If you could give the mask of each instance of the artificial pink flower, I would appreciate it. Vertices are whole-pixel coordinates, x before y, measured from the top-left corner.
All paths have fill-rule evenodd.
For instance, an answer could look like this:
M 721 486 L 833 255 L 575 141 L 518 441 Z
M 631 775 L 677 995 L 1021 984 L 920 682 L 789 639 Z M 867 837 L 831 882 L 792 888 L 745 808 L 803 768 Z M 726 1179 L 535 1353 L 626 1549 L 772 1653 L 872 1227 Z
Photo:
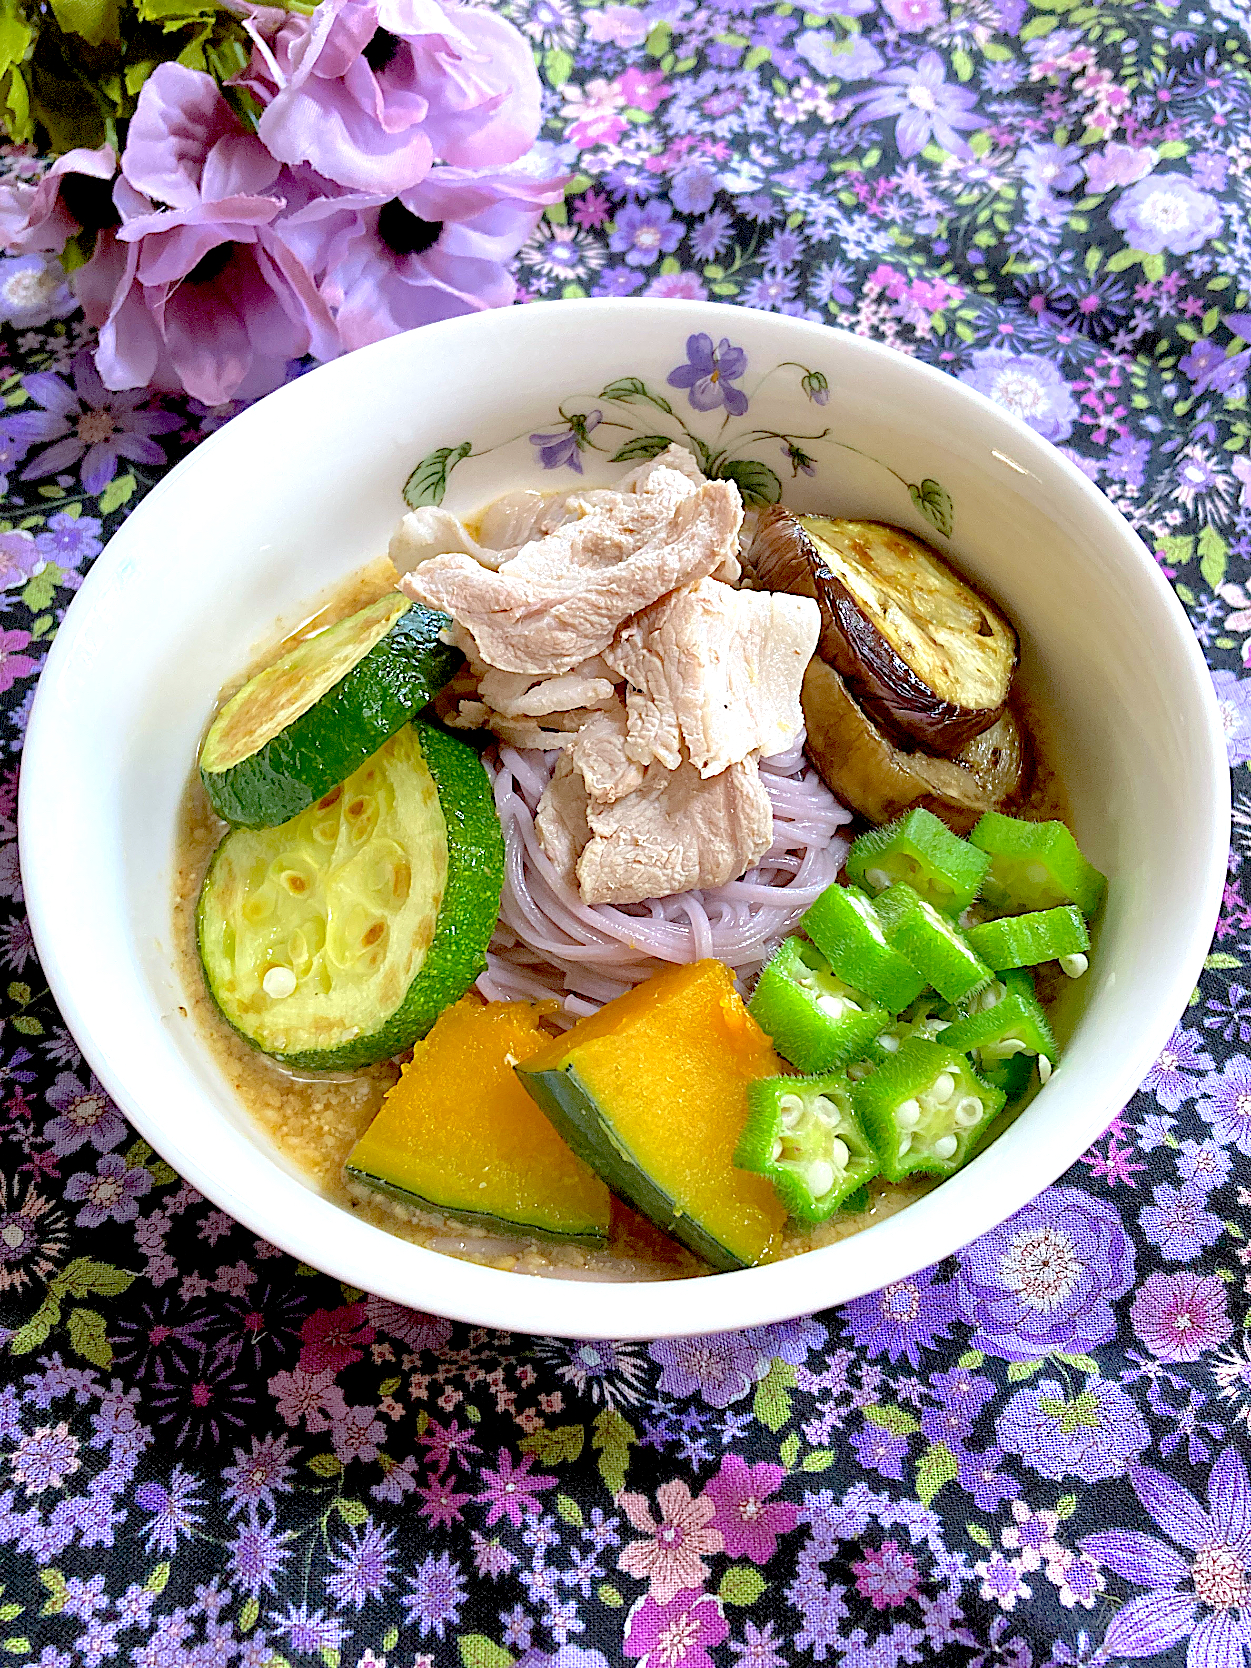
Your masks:
M 778 1490 L 787 1475 L 783 1467 L 765 1462 L 750 1467 L 738 1455 L 726 1454 L 718 1474 L 710 1480 L 703 1492 L 703 1498 L 712 1502 L 715 1509 L 710 1523 L 723 1536 L 725 1552 L 732 1557 L 745 1556 L 759 1564 L 767 1563 L 776 1551 L 777 1536 L 793 1529 L 798 1521 L 798 1508 L 790 1502 L 769 1499 Z
M 508 263 L 538 223 L 544 206 L 561 200 L 564 182 L 536 170 L 537 158 L 508 169 L 472 171 L 439 165 L 417 186 L 393 198 L 362 194 L 319 195 L 310 190 L 306 171 L 291 185 L 290 200 L 301 182 L 310 199 L 284 222 L 283 236 L 319 282 L 322 296 L 333 312 L 344 348 L 353 349 L 434 320 L 512 303 L 517 287 Z
M 702 1555 L 720 1553 L 724 1547 L 722 1532 L 710 1524 L 717 1507 L 705 1494 L 693 1499 L 687 1483 L 677 1480 L 660 1485 L 655 1496 L 662 1516 L 658 1524 L 653 1518 L 647 1496 L 624 1491 L 617 1502 L 635 1527 L 648 1538 L 630 1543 L 619 1555 L 618 1567 L 630 1574 L 650 1582 L 650 1596 L 660 1605 L 667 1605 L 681 1590 L 700 1586 L 710 1573 Z
M 116 223 L 117 215 L 112 203 L 110 184 L 118 168 L 114 149 L 106 144 L 98 149 L 75 148 L 58 158 L 36 183 L 9 180 L 0 185 L 0 244 L 19 253 L 47 252 L 60 255 L 70 237 L 83 230 L 95 230 Z
M 96 361 L 105 385 L 116 390 L 149 385 L 168 390 L 182 389 L 211 406 L 269 391 L 285 379 L 289 361 L 309 353 L 324 361 L 339 352 L 337 332 L 313 281 L 276 227 L 285 200 L 272 192 L 281 169 L 257 138 L 244 131 L 210 76 L 167 62 L 157 67 L 140 93 L 113 197 L 122 219 L 118 230 L 102 232 L 93 258 L 75 277 L 87 320 L 101 329 Z
M 264 106 L 257 133 L 272 155 L 293 168 L 304 163 L 344 188 L 396 196 L 423 180 L 437 158 L 461 168 L 500 167 L 521 158 L 536 138 L 541 122 L 540 86 L 530 47 L 513 25 L 481 8 L 439 5 L 438 0 L 323 0 L 311 18 L 290 13 L 268 40 L 259 13 L 248 26 L 255 42 L 252 60 L 240 80 Z

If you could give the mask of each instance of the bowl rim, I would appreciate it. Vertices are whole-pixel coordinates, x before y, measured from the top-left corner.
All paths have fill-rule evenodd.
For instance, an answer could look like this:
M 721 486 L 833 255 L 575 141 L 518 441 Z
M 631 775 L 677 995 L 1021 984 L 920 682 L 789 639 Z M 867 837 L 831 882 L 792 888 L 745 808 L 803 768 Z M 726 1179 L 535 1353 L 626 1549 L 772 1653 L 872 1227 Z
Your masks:
M 850 354 L 869 367 L 891 365 L 942 389 L 957 422 L 961 409 L 1011 437 L 1025 473 L 1057 474 L 1118 546 L 1123 560 L 1139 570 L 1189 672 L 1190 705 L 1199 721 L 1191 737 L 1195 768 L 1207 777 L 1212 816 L 1188 952 L 1165 971 L 1150 1026 L 1141 1028 L 1104 1075 L 1104 1090 L 1084 1119 L 1071 1119 L 1051 1161 L 987 1203 L 957 1178 L 854 1238 L 875 1256 L 848 1260 L 843 1241 L 776 1264 L 700 1280 L 587 1282 L 516 1274 L 461 1260 L 395 1237 L 393 1257 L 378 1257 L 376 1229 L 315 1192 L 257 1147 L 267 1185 L 258 1190 L 212 1168 L 132 1088 L 92 1015 L 92 992 L 74 978 L 72 922 L 58 911 L 54 862 L 47 862 L 47 830 L 35 828 L 41 782 L 56 768 L 56 732 L 67 716 L 56 706 L 57 671 L 91 630 L 92 606 L 143 531 L 149 508 L 257 425 L 270 423 L 285 403 L 306 399 L 310 383 L 331 394 L 336 379 L 353 380 L 415 337 L 431 352 L 493 331 L 502 338 L 539 308 L 506 309 L 449 319 L 382 341 L 309 371 L 241 412 L 171 469 L 120 525 L 70 602 L 39 679 L 23 748 L 18 811 L 19 854 L 32 936 L 52 997 L 92 1071 L 141 1136 L 204 1196 L 264 1239 L 340 1281 L 407 1306 L 427 1308 L 474 1325 L 553 1336 L 628 1339 L 703 1334 L 774 1322 L 855 1299 L 940 1260 L 1002 1223 L 1069 1168 L 1137 1089 L 1198 981 L 1218 914 L 1227 870 L 1231 788 L 1224 734 L 1208 666 L 1180 602 L 1139 536 L 1094 483 L 1029 425 L 955 377 L 881 344 L 832 326 L 721 303 L 658 299 L 588 298 L 560 302 L 563 318 L 606 315 L 615 336 L 629 331 L 633 319 L 668 317 L 692 330 L 723 334 L 736 317 L 765 321 L 788 337 Z M 918 1235 L 887 1230 L 907 1217 L 928 1228 L 924 1257 L 910 1249 Z M 832 1253 L 845 1266 L 840 1277 L 822 1279 Z

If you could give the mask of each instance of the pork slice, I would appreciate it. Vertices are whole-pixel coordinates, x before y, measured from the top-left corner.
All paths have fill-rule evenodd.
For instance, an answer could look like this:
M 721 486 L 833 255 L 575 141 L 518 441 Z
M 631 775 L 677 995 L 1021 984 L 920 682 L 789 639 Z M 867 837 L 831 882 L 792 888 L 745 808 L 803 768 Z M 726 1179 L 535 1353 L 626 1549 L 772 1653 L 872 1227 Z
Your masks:
M 734 765 L 717 776 L 705 778 L 687 761 L 672 772 L 655 763 L 648 770 L 642 787 L 607 806 L 588 801 L 585 814 L 590 834 L 575 862 L 579 891 L 585 903 L 628 904 L 701 887 L 715 887 L 738 877 L 769 850 L 773 837 L 771 805 L 753 758 Z
M 628 757 L 625 748 L 627 717 L 625 706 L 618 700 L 589 720 L 579 732 L 570 749 L 570 761 L 580 771 L 589 799 L 599 804 L 611 804 L 643 786 L 644 769 Z
M 474 540 L 457 517 L 439 507 L 429 506 L 405 514 L 390 541 L 388 552 L 389 558 L 399 573 L 407 574 L 436 557 L 451 554 L 462 554 L 486 569 L 496 569 L 513 552 L 490 548 Z
M 675 470 L 657 469 L 643 492 L 622 494 L 528 545 L 493 573 L 468 555 L 440 555 L 403 577 L 400 589 L 417 600 L 447 612 L 472 635 L 482 661 L 505 671 L 561 674 L 607 649 L 621 623 L 678 587 L 688 585 L 715 571 L 734 550 L 743 509 L 735 487 L 726 481 L 696 486 Z
M 710 577 L 664 598 L 623 626 L 603 658 L 612 671 L 627 681 L 629 725 L 626 754 L 644 765 L 654 758 L 670 767 L 680 747 L 704 777 L 714 777 L 755 753 L 767 756 L 786 750 L 803 725 L 800 694 L 804 672 L 816 646 L 821 614 L 812 599 L 780 593 L 739 591 Z
M 566 752 L 561 756 L 541 797 L 535 816 L 535 826 L 544 852 L 563 882 L 572 889 L 578 889 L 577 863 L 591 835 L 587 819 L 588 796 L 581 774 Z
M 478 692 L 481 700 L 494 711 L 508 718 L 535 717 L 582 708 L 601 708 L 616 700 L 616 678 L 598 655 L 560 675 L 546 678 L 529 673 L 504 672 L 489 667 L 480 677 Z

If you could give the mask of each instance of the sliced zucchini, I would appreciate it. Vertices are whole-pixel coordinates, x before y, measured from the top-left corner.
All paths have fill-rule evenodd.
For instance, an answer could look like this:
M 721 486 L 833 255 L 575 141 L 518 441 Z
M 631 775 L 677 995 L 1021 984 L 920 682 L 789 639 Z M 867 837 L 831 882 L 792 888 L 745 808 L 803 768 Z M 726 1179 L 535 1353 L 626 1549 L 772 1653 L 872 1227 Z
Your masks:
M 497 919 L 503 872 L 503 841 L 487 775 L 474 748 L 427 724 L 405 725 L 343 783 L 292 820 L 275 828 L 231 830 L 221 842 L 204 880 L 197 917 L 200 954 L 209 991 L 228 1022 L 252 1045 L 285 1064 L 301 1068 L 350 1069 L 393 1056 L 426 1034 L 442 1010 L 462 995 L 485 965 L 485 949 Z
M 551 1038 L 540 1026 L 542 1009 L 531 1003 L 485 1003 L 471 993 L 443 1012 L 385 1098 L 382 1108 L 349 1156 L 344 1170 L 349 1180 L 415 1207 L 439 1211 L 477 1226 L 556 1241 L 601 1245 L 608 1241 L 612 1203 L 606 1186 L 565 1144 L 514 1075 L 513 1066 L 541 1049 Z
M 759 585 L 816 597 L 823 616 L 817 654 L 841 674 L 864 711 L 897 742 L 936 755 L 952 757 L 1002 715 L 1017 663 L 1017 635 L 1004 616 L 965 582 L 930 545 L 899 528 L 876 522 L 795 516 L 777 506 L 763 513 L 748 560 Z
M 439 637 L 451 619 L 392 592 L 302 643 L 248 681 L 223 707 L 211 724 L 200 753 L 201 778 L 212 806 L 225 821 L 243 826 L 275 826 L 289 820 L 347 778 L 432 699 L 455 673 L 464 657 Z

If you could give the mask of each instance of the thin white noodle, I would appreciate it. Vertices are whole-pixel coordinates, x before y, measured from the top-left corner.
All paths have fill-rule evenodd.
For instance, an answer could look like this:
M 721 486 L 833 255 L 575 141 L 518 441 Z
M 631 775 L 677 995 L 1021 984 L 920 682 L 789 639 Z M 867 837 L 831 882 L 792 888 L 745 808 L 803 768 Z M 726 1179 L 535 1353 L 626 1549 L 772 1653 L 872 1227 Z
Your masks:
M 487 1000 L 556 999 L 563 1024 L 592 1012 L 666 964 L 680 964 L 711 956 L 725 961 L 745 985 L 840 870 L 849 841 L 839 832 L 851 819 L 804 757 L 802 735 L 788 752 L 761 762 L 761 777 L 774 809 L 775 842 L 756 867 L 725 885 L 628 906 L 588 905 L 558 875 L 543 851 L 534 826 L 534 812 L 559 755 L 493 745 L 484 753 L 504 834 L 506 861 L 500 918 L 477 989 Z

